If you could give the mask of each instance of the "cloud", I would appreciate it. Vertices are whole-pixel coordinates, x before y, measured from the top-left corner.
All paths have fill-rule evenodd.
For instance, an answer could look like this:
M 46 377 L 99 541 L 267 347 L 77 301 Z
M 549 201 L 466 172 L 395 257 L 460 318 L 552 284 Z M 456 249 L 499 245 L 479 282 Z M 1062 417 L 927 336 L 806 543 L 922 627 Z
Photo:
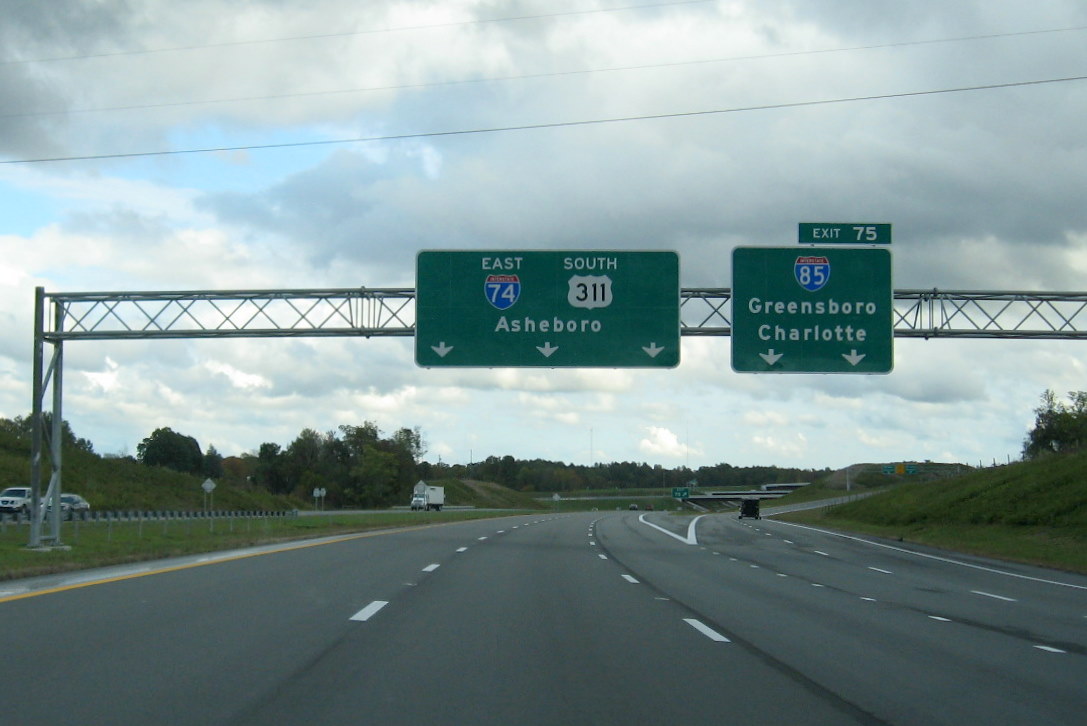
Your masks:
M 0 416 L 27 412 L 33 287 L 67 291 L 415 286 L 415 255 L 422 249 L 674 249 L 680 253 L 682 287 L 732 287 L 731 252 L 738 245 L 795 245 L 798 221 L 892 222 L 895 288 L 1077 290 L 1087 271 L 1087 208 L 1083 205 L 1087 95 L 1078 83 L 582 125 L 567 122 L 768 106 L 1075 75 L 1082 56 L 1082 30 L 994 37 L 1010 31 L 1087 26 L 1087 8 L 1057 0 L 1039 0 L 1026 9 L 991 3 L 748 2 L 704 3 L 493 22 L 513 6 L 467 0 L 437 4 L 261 1 L 230 8 L 220 0 L 177 2 L 23 3 L 0 27 L 6 66 L 0 89 L 10 111 L 0 117 L 0 153 L 5 160 L 46 155 L 250 146 L 555 123 L 554 128 L 72 163 L 0 166 Z M 446 461 L 505 454 L 588 460 L 593 448 L 623 460 L 646 456 L 692 462 L 837 464 L 877 457 L 1001 459 L 1018 450 L 1041 391 L 1082 389 L 1084 366 L 1078 342 L 896 340 L 895 370 L 888 376 L 759 376 L 732 372 L 729 337 L 683 338 L 682 363 L 675 370 L 419 369 L 409 339 L 78 342 L 65 348 L 65 417 L 106 451 L 129 447 L 163 424 L 235 454 L 271 440 L 286 445 L 299 431 L 373 419 L 386 429 L 418 425 Z
M 701 456 L 702 452 L 696 448 L 690 447 L 685 443 L 681 443 L 678 436 L 673 432 L 666 428 L 652 426 L 645 429 L 648 435 L 639 441 L 638 448 L 643 454 L 653 457 L 661 457 L 673 459 L 680 459 L 690 455 Z

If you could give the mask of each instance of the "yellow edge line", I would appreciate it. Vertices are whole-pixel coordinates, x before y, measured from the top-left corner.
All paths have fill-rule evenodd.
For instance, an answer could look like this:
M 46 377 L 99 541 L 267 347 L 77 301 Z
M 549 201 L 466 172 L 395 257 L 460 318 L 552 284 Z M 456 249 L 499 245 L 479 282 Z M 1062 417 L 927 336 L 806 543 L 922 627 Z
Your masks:
M 0 597 L 0 603 L 24 599 L 78 589 L 91 586 L 116 582 L 147 576 L 161 574 L 267 555 L 344 542 L 364 538 L 447 525 L 458 523 L 452 522 L 367 532 L 341 536 L 334 539 L 303 543 L 259 552 L 251 552 L 204 561 L 167 567 L 49 588 Z

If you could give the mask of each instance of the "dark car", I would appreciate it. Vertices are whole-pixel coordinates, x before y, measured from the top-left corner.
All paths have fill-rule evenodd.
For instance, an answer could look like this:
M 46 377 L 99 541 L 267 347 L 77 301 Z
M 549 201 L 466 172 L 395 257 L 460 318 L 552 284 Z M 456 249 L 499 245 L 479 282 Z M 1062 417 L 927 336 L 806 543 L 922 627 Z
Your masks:
M 761 519 L 759 499 L 745 499 L 741 501 L 738 519 L 748 518 Z

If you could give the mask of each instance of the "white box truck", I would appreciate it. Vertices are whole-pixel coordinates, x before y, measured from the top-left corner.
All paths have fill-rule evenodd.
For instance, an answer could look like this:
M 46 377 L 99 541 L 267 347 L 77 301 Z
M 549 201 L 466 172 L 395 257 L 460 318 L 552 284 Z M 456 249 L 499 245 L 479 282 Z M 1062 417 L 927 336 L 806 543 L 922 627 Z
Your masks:
M 432 510 L 440 511 L 445 503 L 444 487 L 428 485 L 424 482 L 420 481 L 415 485 L 411 502 L 411 508 L 413 511 L 418 510 L 423 510 L 427 511 Z

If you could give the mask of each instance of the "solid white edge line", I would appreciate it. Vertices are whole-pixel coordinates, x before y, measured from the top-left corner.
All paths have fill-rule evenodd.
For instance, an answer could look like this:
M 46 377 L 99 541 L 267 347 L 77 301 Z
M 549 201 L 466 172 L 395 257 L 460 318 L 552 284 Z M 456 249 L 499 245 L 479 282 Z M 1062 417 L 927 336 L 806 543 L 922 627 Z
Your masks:
M 1007 602 L 1017 602 L 1016 599 L 1004 596 L 994 594 L 982 591 L 975 590 L 971 590 L 970 593 L 978 595 Z
M 779 524 L 796 527 L 851 540 L 904 553 L 988 572 L 1005 576 L 1080 590 L 1087 590 L 1087 586 L 1030 576 L 961 561 L 945 557 L 920 552 L 887 544 L 876 542 L 859 537 L 780 520 L 774 520 Z
M 696 619 L 686 618 L 683 621 L 691 626 L 710 639 L 717 642 L 731 642 L 728 638 L 715 631 Z
M 373 601 L 368 605 L 350 618 L 353 621 L 366 621 L 388 604 L 388 601 Z
M 680 536 L 651 522 L 646 520 L 647 514 L 643 514 L 638 517 L 640 522 L 657 530 L 687 545 L 697 545 L 696 528 L 697 522 L 707 515 L 699 515 L 692 520 L 688 528 L 688 532 L 686 538 Z
M 1039 645 L 1035 645 L 1032 647 L 1046 652 L 1063 654 L 1067 652 L 1066 651 L 1056 648 L 1049 646 Z

